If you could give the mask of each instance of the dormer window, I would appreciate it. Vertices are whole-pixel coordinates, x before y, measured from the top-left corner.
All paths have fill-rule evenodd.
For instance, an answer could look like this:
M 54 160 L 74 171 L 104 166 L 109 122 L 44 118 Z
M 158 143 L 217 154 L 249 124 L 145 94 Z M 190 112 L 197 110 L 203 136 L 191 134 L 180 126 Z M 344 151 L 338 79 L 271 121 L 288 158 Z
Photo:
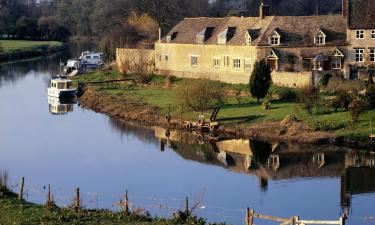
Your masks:
M 169 43 L 171 42 L 171 36 L 169 34 L 166 38 L 166 42 Z
M 177 37 L 178 32 L 174 32 L 170 35 L 167 35 L 166 38 L 166 42 L 169 43 Z
M 319 45 L 325 45 L 326 41 L 326 35 L 320 28 L 319 30 L 315 35 L 314 40 L 314 44 Z
M 269 38 L 269 44 L 272 45 L 280 45 L 280 39 L 281 37 L 279 33 L 275 30 Z
M 232 39 L 235 33 L 236 29 L 236 27 L 228 27 L 228 28 L 223 31 L 223 32 L 218 35 L 218 44 L 225 44 Z
M 248 31 L 245 36 L 245 41 L 246 45 L 251 45 L 252 39 L 250 34 L 249 33 Z
M 202 30 L 204 31 L 199 32 L 196 36 L 196 43 L 199 44 L 203 44 L 205 39 L 205 35 L 206 29 Z
M 200 44 L 204 44 L 204 42 L 208 40 L 212 35 L 214 28 L 215 27 L 206 27 L 205 29 L 200 32 L 196 35 L 196 43 Z

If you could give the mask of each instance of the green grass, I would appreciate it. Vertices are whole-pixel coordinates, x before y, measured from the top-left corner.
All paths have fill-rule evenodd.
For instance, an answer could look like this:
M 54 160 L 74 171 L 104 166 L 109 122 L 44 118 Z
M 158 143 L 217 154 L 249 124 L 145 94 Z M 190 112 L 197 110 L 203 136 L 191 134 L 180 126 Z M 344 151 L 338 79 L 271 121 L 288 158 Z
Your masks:
M 58 47 L 62 45 L 62 43 L 61 42 L 53 41 L 39 41 L 19 40 L 0 40 L 0 45 L 5 53 L 20 50 L 20 51 L 25 50 L 27 50 L 45 46 L 50 47 Z
M 374 129 L 375 127 L 375 110 L 368 111 L 361 116 L 359 122 L 352 124 L 350 114 L 346 112 L 315 113 L 309 114 L 298 104 L 294 101 L 272 101 L 270 110 L 263 110 L 261 106 L 257 104 L 256 99 L 249 97 L 242 97 L 238 103 L 235 97 L 228 97 L 218 114 L 218 118 L 228 117 L 249 116 L 259 115 L 260 116 L 251 121 L 244 124 L 244 126 L 252 123 L 268 121 L 280 121 L 288 115 L 294 115 L 311 125 L 325 123 L 331 123 L 327 128 L 333 129 L 337 136 L 349 137 L 358 140 L 368 140 L 368 136 L 371 132 L 370 125 L 370 120 L 374 120 Z M 114 84 L 103 86 L 99 89 L 106 93 L 120 95 L 125 95 L 134 99 L 137 101 L 146 103 L 153 106 L 157 106 L 162 114 L 167 113 L 171 109 L 171 115 L 177 118 L 181 117 L 182 102 L 179 91 L 179 87 L 182 83 L 183 79 L 177 79 L 173 84 L 172 88 L 168 89 L 164 87 L 165 78 L 161 76 L 154 76 L 149 86 L 141 86 L 125 84 Z M 119 78 L 122 76 L 115 71 L 109 71 L 105 77 L 101 71 L 79 77 L 80 81 L 99 81 Z M 185 105 L 182 115 L 184 119 L 197 119 L 199 113 L 188 110 Z M 247 92 L 247 85 L 236 85 L 222 84 L 228 90 L 239 90 L 243 92 Z M 288 88 L 283 88 L 274 86 L 269 91 L 276 94 L 284 93 Z M 208 115 L 212 112 L 207 110 L 206 114 Z
M 90 210 L 82 209 L 77 213 L 71 209 L 55 207 L 52 211 L 47 210 L 44 206 L 18 200 L 15 196 L 7 196 L 0 198 L 0 224 L 8 224 L 37 225 L 41 224 L 78 225 L 95 225 L 99 224 L 112 225 L 165 225 L 182 224 L 173 220 L 154 218 L 148 215 L 139 215 L 131 213 L 132 214 L 127 215 L 122 212 L 117 212 L 106 210 Z

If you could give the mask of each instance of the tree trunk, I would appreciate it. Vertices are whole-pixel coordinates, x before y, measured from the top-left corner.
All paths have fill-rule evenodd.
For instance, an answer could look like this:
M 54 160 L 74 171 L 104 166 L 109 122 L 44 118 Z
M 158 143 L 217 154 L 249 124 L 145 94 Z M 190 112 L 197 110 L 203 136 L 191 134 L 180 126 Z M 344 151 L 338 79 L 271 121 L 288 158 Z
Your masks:
M 258 96 L 257 101 L 257 103 L 260 104 L 260 98 Z

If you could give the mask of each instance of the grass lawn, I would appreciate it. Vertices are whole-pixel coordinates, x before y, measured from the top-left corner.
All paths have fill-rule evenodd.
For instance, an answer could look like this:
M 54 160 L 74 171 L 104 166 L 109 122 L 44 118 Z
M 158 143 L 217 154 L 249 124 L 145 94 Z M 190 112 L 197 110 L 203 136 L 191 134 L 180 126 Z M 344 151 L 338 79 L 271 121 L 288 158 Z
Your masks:
M 57 41 L 38 41 L 20 40 L 0 40 L 0 45 L 5 53 L 17 50 L 31 49 L 44 46 L 53 47 L 58 47 L 62 45 L 62 43 Z
M 112 225 L 166 225 L 181 224 L 174 221 L 163 219 L 153 218 L 149 216 L 141 216 L 132 214 L 126 215 L 120 212 L 115 212 L 107 210 L 86 210 L 84 209 L 77 213 L 70 209 L 55 208 L 52 212 L 47 210 L 44 206 L 21 201 L 20 201 L 15 197 L 4 196 L 6 197 L 0 198 L 0 224 L 25 224 L 29 225 L 50 224 L 71 225 L 75 224 L 78 225 L 95 225 L 99 224 Z
M 375 127 L 375 110 L 368 111 L 361 115 L 359 122 L 352 124 L 350 114 L 343 111 L 339 112 L 319 113 L 308 114 L 300 105 L 294 102 L 272 101 L 270 110 L 263 110 L 261 106 L 257 104 L 256 99 L 247 96 L 243 96 L 238 103 L 235 97 L 227 97 L 218 115 L 217 118 L 260 115 L 257 119 L 242 125 L 242 127 L 254 122 L 275 121 L 280 121 L 288 115 L 294 115 L 316 128 L 316 124 L 323 124 L 324 128 L 328 125 L 331 127 L 322 129 L 334 131 L 338 136 L 351 137 L 360 140 L 368 140 L 368 136 L 371 132 L 370 125 L 370 120 L 374 121 L 374 129 Z M 120 95 L 125 95 L 138 101 L 146 103 L 150 105 L 159 107 L 162 114 L 167 113 L 171 109 L 171 115 L 180 119 L 182 108 L 182 102 L 178 86 L 181 84 L 182 79 L 177 79 L 173 84 L 172 88 L 168 89 L 164 87 L 164 77 L 156 76 L 151 81 L 150 85 L 145 86 L 141 86 L 126 84 L 111 84 L 99 87 L 101 91 L 111 94 Z M 101 71 L 85 75 L 79 78 L 81 82 L 110 80 L 123 78 L 114 71 L 109 71 L 105 77 Z M 182 115 L 184 119 L 197 119 L 199 113 L 190 111 L 185 105 Z M 247 91 L 247 85 L 235 85 L 223 84 L 227 90 L 236 90 Z M 273 87 L 270 89 L 281 89 L 278 87 Z M 207 111 L 207 116 L 212 112 Z

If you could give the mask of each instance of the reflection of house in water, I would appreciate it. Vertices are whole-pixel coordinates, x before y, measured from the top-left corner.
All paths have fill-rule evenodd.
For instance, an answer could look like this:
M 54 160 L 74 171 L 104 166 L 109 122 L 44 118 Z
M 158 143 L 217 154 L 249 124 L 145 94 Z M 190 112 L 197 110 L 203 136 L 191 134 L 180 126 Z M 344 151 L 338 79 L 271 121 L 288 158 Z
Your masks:
M 297 178 L 330 177 L 341 177 L 341 204 L 343 208 L 350 207 L 351 195 L 369 193 L 375 192 L 375 153 L 363 153 L 359 151 L 338 151 L 331 148 L 308 146 L 296 146 L 288 144 L 270 144 L 252 140 L 221 140 L 206 138 L 192 134 L 175 131 L 169 131 L 159 128 L 155 128 L 155 136 L 163 143 L 168 143 L 168 146 L 181 156 L 186 159 L 225 167 L 232 171 L 243 173 L 251 174 L 259 177 L 259 182 L 261 190 L 266 190 L 268 185 L 268 180 L 281 180 Z
M 54 115 L 63 115 L 73 111 L 74 107 L 75 102 L 76 104 L 76 99 L 74 98 L 61 99 L 54 97 L 48 96 L 49 112 Z

